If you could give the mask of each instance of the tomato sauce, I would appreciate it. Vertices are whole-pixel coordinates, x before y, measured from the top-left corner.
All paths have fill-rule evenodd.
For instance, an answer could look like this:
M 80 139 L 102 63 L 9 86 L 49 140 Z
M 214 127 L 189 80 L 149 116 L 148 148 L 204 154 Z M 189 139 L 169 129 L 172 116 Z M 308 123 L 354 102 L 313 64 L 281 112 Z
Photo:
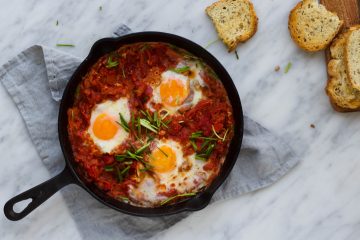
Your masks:
M 112 197 L 121 201 L 127 199 L 129 187 L 137 184 L 138 170 L 138 162 L 134 161 L 130 163 L 127 175 L 120 182 L 115 173 L 106 170 L 106 166 L 117 164 L 115 155 L 124 153 L 128 149 L 141 147 L 137 134 L 131 132 L 127 140 L 110 153 L 102 153 L 87 133 L 90 123 L 91 113 L 94 107 L 105 100 L 110 100 L 114 101 L 125 96 L 129 102 L 130 110 L 135 119 L 140 115 L 140 110 L 147 111 L 146 104 L 153 95 L 153 88 L 149 85 L 160 82 L 161 73 L 169 69 L 175 68 L 180 61 L 187 57 L 196 58 L 189 53 L 168 44 L 155 42 L 153 43 L 141 43 L 126 45 L 113 52 L 102 57 L 92 66 L 77 88 L 73 106 L 68 109 L 68 132 L 75 160 L 78 166 L 77 170 L 88 182 L 92 183 Z M 195 139 L 191 145 L 189 140 L 193 132 L 201 131 L 204 137 L 215 138 L 214 147 L 204 166 L 204 171 L 212 171 L 215 177 L 219 171 L 226 155 L 229 144 L 233 136 L 233 123 L 232 108 L 230 104 L 224 87 L 210 68 L 201 62 L 204 69 L 200 74 L 207 86 L 202 92 L 205 98 L 199 101 L 196 105 L 186 109 L 180 109 L 177 114 L 166 116 L 165 120 L 169 122 L 167 127 L 162 128 L 155 137 L 160 138 L 172 139 L 182 144 L 184 156 L 194 154 L 196 148 L 200 148 L 206 140 L 202 139 Z M 173 190 L 162 194 L 170 197 L 177 193 Z M 128 126 L 132 129 L 136 128 L 131 121 Z M 223 138 L 216 138 L 214 131 Z M 109 62 L 117 66 L 109 68 Z

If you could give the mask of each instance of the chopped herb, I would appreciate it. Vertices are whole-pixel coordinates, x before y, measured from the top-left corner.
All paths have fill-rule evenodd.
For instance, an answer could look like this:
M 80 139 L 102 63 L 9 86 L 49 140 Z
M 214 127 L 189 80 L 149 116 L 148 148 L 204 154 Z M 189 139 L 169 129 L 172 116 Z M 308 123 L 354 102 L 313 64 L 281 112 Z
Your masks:
M 166 204 L 175 199 L 181 197 L 187 197 L 194 196 L 197 194 L 195 193 L 185 193 L 183 194 L 179 194 L 169 198 L 165 200 L 160 203 L 161 206 Z
M 292 66 L 292 64 L 290 61 L 285 68 L 284 73 L 288 73 Z
M 218 136 L 217 137 L 219 138 L 210 137 L 206 137 L 204 136 L 202 131 L 198 131 L 192 133 L 189 138 L 190 138 L 190 143 L 194 149 L 195 153 L 195 159 L 205 161 L 209 158 L 213 151 L 215 147 L 218 140 L 218 138 L 222 140 L 225 139 Z M 199 149 L 196 143 L 197 138 L 204 141 Z
M 132 111 L 131 116 L 131 128 L 134 132 L 135 122 L 134 114 Z
M 124 67 L 122 67 L 122 73 L 124 80 L 126 77 Z
M 190 70 L 190 67 L 189 66 L 185 66 L 183 67 L 172 69 L 170 70 L 177 73 L 182 73 L 186 72 Z
M 129 170 L 131 166 L 127 166 L 126 168 L 121 171 L 121 175 L 125 175 Z
M 73 44 L 65 44 L 59 43 L 55 45 L 58 47 L 75 47 L 75 45 Z
M 110 69 L 111 68 L 115 67 L 119 65 L 119 62 L 115 60 L 115 62 L 112 57 L 113 56 L 109 56 L 107 61 L 106 68 Z
M 217 140 L 217 138 L 209 137 L 200 136 L 198 137 L 190 137 L 190 139 L 196 139 L 211 140 L 215 140 L 213 141 Z
M 112 166 L 105 166 L 104 169 L 106 172 L 110 172 L 114 171 L 114 167 Z
M 133 153 L 128 150 L 126 152 L 128 156 L 128 158 L 134 159 L 137 160 L 144 158 L 142 156 L 138 155 L 135 153 Z
M 126 161 L 124 162 L 123 163 L 123 164 L 128 165 L 130 165 L 134 163 L 131 161 Z
M 157 148 L 162 154 L 168 158 L 169 157 L 168 154 L 167 154 L 160 148 L 156 146 Z
M 129 126 L 127 122 L 124 118 L 122 114 L 120 113 L 119 112 L 120 122 L 117 123 L 127 132 L 131 131 L 130 130 Z
M 140 121 L 140 125 L 151 131 L 155 133 L 157 133 L 157 127 L 151 124 L 150 121 L 141 118 Z
M 219 39 L 218 39 L 208 42 L 206 46 L 205 45 L 205 49 L 209 48 L 209 47 L 219 41 Z
M 118 161 L 122 162 L 123 161 L 126 159 L 127 155 L 115 155 L 115 160 Z
M 199 156 L 201 155 L 196 154 L 195 157 L 196 160 L 206 161 L 207 159 L 207 158 Z
M 194 149 L 194 151 L 197 151 L 198 149 L 196 144 L 192 139 L 190 142 L 191 144 Z
M 119 198 L 124 201 L 129 201 L 129 198 L 128 198 L 124 196 L 117 196 L 117 198 Z
M 148 171 L 152 169 L 154 167 L 152 166 L 148 164 L 147 163 L 146 167 L 145 167 L 139 170 L 142 172 Z
M 117 166 L 116 171 L 117 169 L 117 174 L 118 182 L 122 182 L 123 180 L 123 175 L 122 177 L 121 172 Z
M 127 166 L 127 167 L 122 170 L 121 171 L 118 167 L 117 170 L 118 181 L 121 182 L 123 181 L 124 177 L 128 172 L 131 166 Z
M 148 143 L 142 146 L 142 147 L 135 151 L 135 154 L 138 154 L 136 155 L 141 154 L 150 146 L 150 143 Z
M 239 60 L 239 58 L 237 50 L 235 50 L 235 55 L 237 60 Z
M 192 133 L 190 137 L 190 138 L 194 138 L 202 136 L 203 132 L 202 131 L 199 131 Z
M 141 134 L 141 130 L 140 117 L 137 117 L 137 126 L 138 134 L 140 137 Z

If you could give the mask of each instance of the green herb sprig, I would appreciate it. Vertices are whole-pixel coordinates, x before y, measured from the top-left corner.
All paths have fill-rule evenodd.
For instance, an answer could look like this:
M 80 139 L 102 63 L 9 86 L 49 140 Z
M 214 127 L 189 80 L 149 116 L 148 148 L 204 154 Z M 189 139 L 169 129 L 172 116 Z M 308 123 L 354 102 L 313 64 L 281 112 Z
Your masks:
M 286 66 L 284 72 L 286 75 L 288 73 L 292 66 L 292 64 L 290 61 Z
M 127 122 L 121 113 L 119 113 L 120 122 L 116 122 L 127 132 L 130 132 L 130 128 Z
M 187 197 L 194 196 L 197 194 L 195 193 L 185 193 L 183 194 L 179 194 L 171 197 L 161 202 L 160 205 L 162 206 L 177 198 L 182 197 Z
M 189 66 L 186 66 L 182 67 L 173 69 L 169 69 L 174 72 L 178 73 L 182 74 L 180 73 L 184 73 L 190 70 L 190 67 Z
M 73 44 L 67 44 L 59 43 L 55 45 L 58 47 L 75 47 L 75 45 Z
M 206 137 L 204 136 L 202 131 L 198 131 L 193 133 L 190 135 L 190 142 L 193 147 L 195 152 L 196 152 L 195 157 L 195 159 L 205 161 L 207 161 L 216 145 L 217 138 L 211 137 Z M 200 139 L 204 141 L 201 146 L 202 147 L 198 148 L 196 142 L 194 142 L 198 139 Z
M 119 62 L 115 60 L 113 60 L 113 56 L 109 56 L 107 60 L 106 68 L 109 68 L 107 69 L 113 68 L 119 65 Z

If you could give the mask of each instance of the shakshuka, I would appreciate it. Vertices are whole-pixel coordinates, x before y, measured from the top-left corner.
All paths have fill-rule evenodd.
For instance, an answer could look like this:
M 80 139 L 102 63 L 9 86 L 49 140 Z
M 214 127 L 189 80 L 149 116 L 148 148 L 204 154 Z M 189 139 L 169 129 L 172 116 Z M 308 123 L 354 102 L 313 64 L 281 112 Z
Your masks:
M 93 184 L 112 198 L 140 207 L 157 207 L 178 202 L 195 195 L 206 188 L 218 174 L 225 159 L 233 133 L 233 110 L 223 85 L 212 69 L 200 59 L 184 50 L 166 43 L 156 42 L 144 42 L 124 46 L 100 58 L 90 69 L 76 89 L 74 104 L 68 111 L 68 132 L 74 156 L 79 172 L 85 180 Z

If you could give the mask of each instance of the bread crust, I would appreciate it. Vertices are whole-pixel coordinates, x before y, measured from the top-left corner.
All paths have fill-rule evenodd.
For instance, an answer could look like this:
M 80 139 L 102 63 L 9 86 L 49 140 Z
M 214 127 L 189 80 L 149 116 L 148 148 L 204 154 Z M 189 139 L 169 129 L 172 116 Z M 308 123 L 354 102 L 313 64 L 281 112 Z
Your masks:
M 350 80 L 350 85 L 351 83 L 352 87 L 360 91 L 360 85 L 356 83 L 356 82 L 351 74 L 350 63 L 351 65 L 349 58 L 350 60 L 349 51 L 350 40 L 349 39 L 350 35 L 349 33 L 346 39 L 345 50 L 345 64 L 346 66 L 348 79 Z M 350 27 L 349 31 L 355 31 L 360 29 L 360 25 L 355 25 L 351 27 Z
M 337 37 L 332 43 L 330 48 L 331 50 L 331 59 L 328 64 L 327 68 L 329 77 L 327 83 L 325 90 L 329 98 L 331 105 L 335 111 L 346 113 L 347 112 L 355 112 L 360 110 L 360 98 L 352 101 L 342 101 L 336 98 L 335 90 L 336 86 L 335 86 L 338 81 L 338 79 L 342 77 L 339 71 L 338 66 L 340 64 L 345 64 L 344 57 L 344 46 L 347 38 L 350 32 L 344 32 Z M 349 79 L 344 79 L 347 80 Z
M 332 34 L 331 38 L 329 39 L 324 39 L 323 42 L 318 45 L 315 45 L 308 42 L 301 36 L 299 34 L 296 30 L 297 29 L 298 17 L 297 11 L 303 8 L 304 5 L 311 4 L 315 2 L 317 3 L 317 1 L 309 0 L 304 0 L 297 3 L 297 4 L 291 11 L 289 15 L 288 23 L 288 27 L 290 34 L 291 37 L 296 44 L 301 48 L 306 51 L 310 52 L 314 52 L 322 50 L 329 46 L 331 42 L 341 30 L 344 22 L 338 18 L 337 14 L 333 12 L 327 10 L 328 13 L 333 15 L 337 17 L 340 23 L 337 27 L 337 28 Z M 306 24 L 305 22 L 304 25 Z
M 245 34 L 240 35 L 236 37 L 235 41 L 230 42 L 225 39 L 221 32 L 216 22 L 212 17 L 210 12 L 217 8 L 222 4 L 226 4 L 230 0 L 220 0 L 216 2 L 215 2 L 206 8 L 205 11 L 212 21 L 214 25 L 219 37 L 224 43 L 228 48 L 228 52 L 234 51 L 239 43 L 243 43 L 245 42 L 254 36 L 257 31 L 258 25 L 258 17 L 257 17 L 253 3 L 249 0 L 238 0 L 239 2 L 243 2 L 247 4 L 248 4 L 250 12 L 251 20 L 252 18 L 251 25 L 249 31 Z

